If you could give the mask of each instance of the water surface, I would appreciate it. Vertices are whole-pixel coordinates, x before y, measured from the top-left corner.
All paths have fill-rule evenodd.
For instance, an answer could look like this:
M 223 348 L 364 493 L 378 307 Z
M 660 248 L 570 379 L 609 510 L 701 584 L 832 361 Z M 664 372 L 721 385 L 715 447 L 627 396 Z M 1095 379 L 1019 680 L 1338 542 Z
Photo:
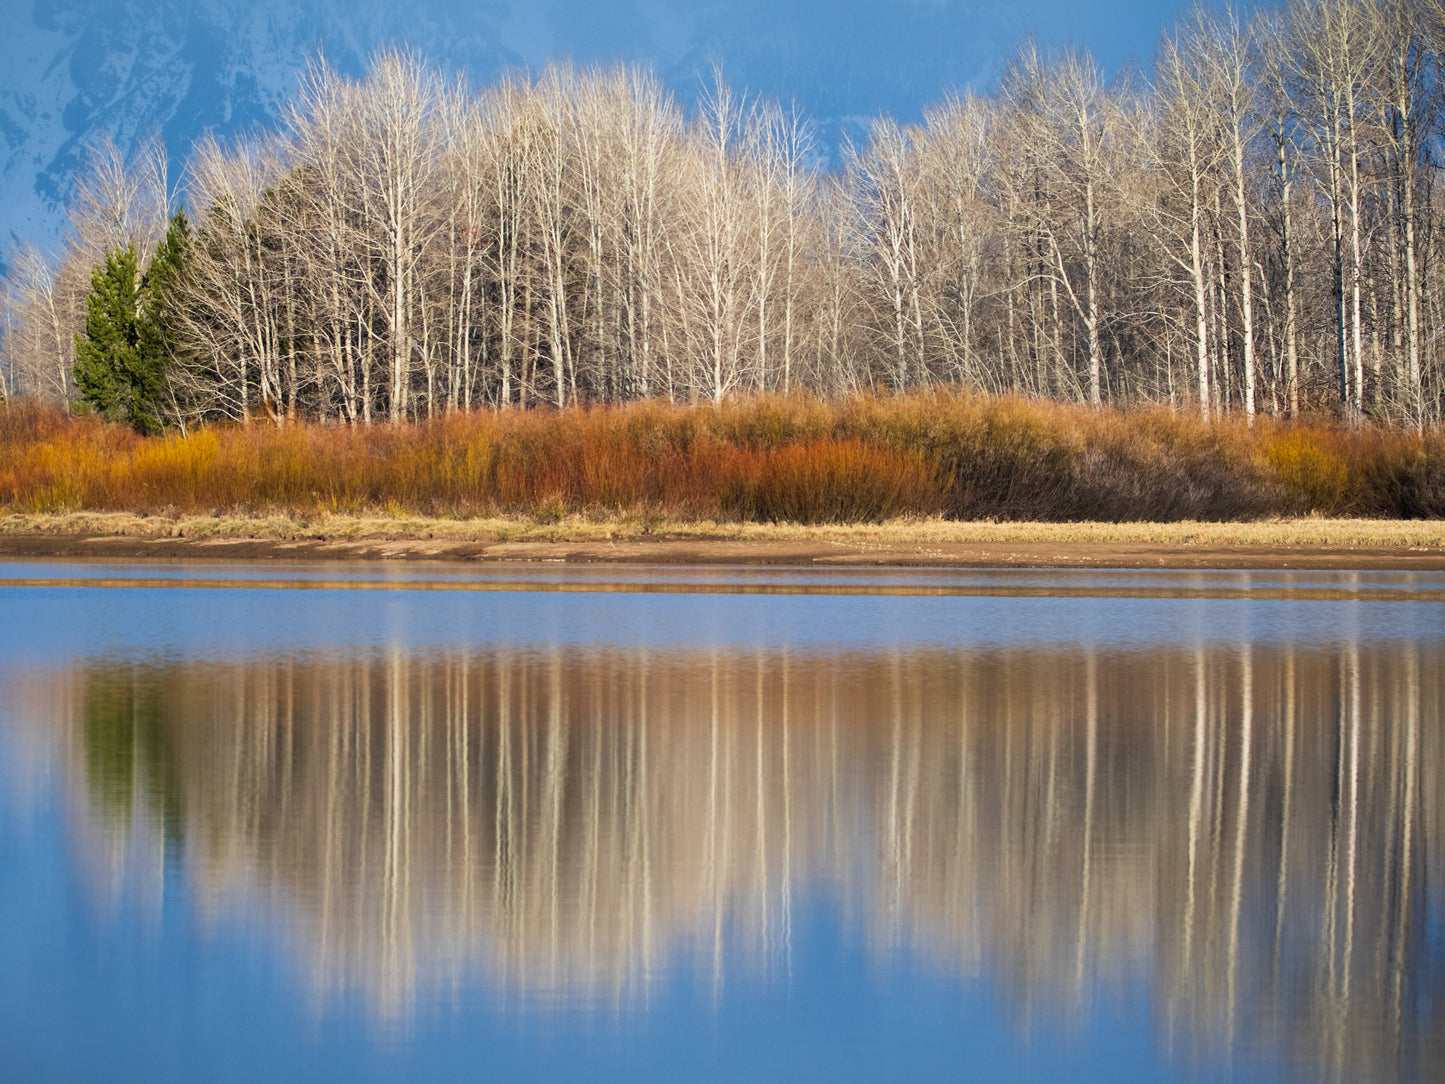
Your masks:
M 896 1078 L 913 1072 L 981 1079 L 1435 1080 L 1445 1076 L 1445 732 L 1445 576 L 1429 574 L 619 568 L 4 562 L 0 570 L 0 1026 L 18 1079 L 450 1078 L 455 1076 Z

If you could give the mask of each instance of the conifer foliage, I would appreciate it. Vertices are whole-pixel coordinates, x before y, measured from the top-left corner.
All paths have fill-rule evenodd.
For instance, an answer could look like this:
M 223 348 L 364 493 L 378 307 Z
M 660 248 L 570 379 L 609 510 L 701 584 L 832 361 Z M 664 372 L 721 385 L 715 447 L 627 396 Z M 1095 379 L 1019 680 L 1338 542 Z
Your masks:
M 139 370 L 137 255 L 133 244 L 127 244 L 124 248 L 111 251 L 93 271 L 84 332 L 76 334 L 75 379 L 83 400 L 108 419 L 132 421 L 134 397 L 134 383 Z
M 176 348 L 176 329 L 180 307 L 179 286 L 190 253 L 191 231 L 183 210 L 178 210 L 170 219 L 166 235 L 153 256 L 143 281 L 139 303 L 137 328 L 138 367 L 136 375 L 133 426 L 143 432 L 159 431 L 176 412 L 164 410 L 164 402 L 174 396 L 170 371 Z
M 75 380 L 83 399 L 109 420 L 123 421 L 142 433 L 157 433 L 165 427 L 164 400 L 168 392 L 167 369 L 173 347 L 172 316 L 175 284 L 180 276 L 189 247 L 190 233 L 184 212 L 177 212 L 143 279 L 138 273 L 138 257 L 134 244 L 110 251 L 92 273 L 84 333 L 75 335 Z

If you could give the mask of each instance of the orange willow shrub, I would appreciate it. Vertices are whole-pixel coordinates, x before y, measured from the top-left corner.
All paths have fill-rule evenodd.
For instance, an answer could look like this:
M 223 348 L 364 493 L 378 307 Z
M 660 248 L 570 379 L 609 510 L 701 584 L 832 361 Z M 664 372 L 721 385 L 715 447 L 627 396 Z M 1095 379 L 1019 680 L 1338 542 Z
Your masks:
M 1286 510 L 1326 514 L 1420 518 L 1445 516 L 1445 434 L 1435 430 L 1422 436 L 1400 431 L 1373 429 L 1352 431 L 1316 422 L 1267 432 L 1263 438 L 1264 452 L 1285 494 Z
M 1276 511 L 1280 492 L 1267 463 L 1261 460 L 1245 425 L 1231 420 L 1212 424 L 1162 408 L 1102 409 L 1011 396 L 987 397 L 941 389 L 893 399 L 861 399 L 841 407 L 845 429 L 863 440 L 920 453 L 951 483 L 944 513 L 957 519 L 1078 520 L 1217 520 L 1253 518 Z
M 1344 510 L 1349 502 L 1350 478 L 1347 442 L 1344 434 L 1312 424 L 1289 428 L 1270 435 L 1264 443 L 1264 454 L 1284 492 L 1286 502 L 1293 508 L 1335 515 Z
M 1409 518 L 1445 518 L 1445 434 L 1437 431 L 1427 435 L 1414 446 L 1403 446 L 1397 450 L 1398 459 L 1395 467 L 1393 492 L 1394 502 L 1392 514 Z
M 1418 516 L 1445 515 L 1445 435 L 1258 420 L 1253 430 L 1233 419 L 1212 423 L 1160 408 L 1096 410 L 1052 402 L 934 390 L 905 396 L 837 400 L 772 396 L 695 406 L 650 402 L 623 407 L 453 415 L 427 424 L 350 429 L 319 426 L 213 426 L 182 437 L 142 438 L 126 429 L 24 403 L 0 412 L 0 506 L 18 511 L 85 509 L 149 512 L 356 512 L 368 509 L 456 516 L 502 513 L 553 519 L 569 512 L 604 515 L 642 511 L 684 519 L 723 518 L 813 522 L 872 521 L 906 515 L 1050 520 L 1225 519 L 1304 513 Z
M 780 522 L 821 523 L 879 522 L 904 516 L 934 516 L 942 511 L 945 498 L 934 469 L 919 456 L 846 439 L 816 439 L 766 450 L 754 450 L 746 463 L 738 462 L 723 480 L 723 513 L 738 519 Z
M 0 412 L 0 502 L 19 511 L 41 511 L 83 507 L 87 499 L 103 494 L 113 486 L 112 471 L 128 449 L 139 440 L 131 430 L 105 425 L 92 419 L 73 419 L 36 403 L 20 402 Z

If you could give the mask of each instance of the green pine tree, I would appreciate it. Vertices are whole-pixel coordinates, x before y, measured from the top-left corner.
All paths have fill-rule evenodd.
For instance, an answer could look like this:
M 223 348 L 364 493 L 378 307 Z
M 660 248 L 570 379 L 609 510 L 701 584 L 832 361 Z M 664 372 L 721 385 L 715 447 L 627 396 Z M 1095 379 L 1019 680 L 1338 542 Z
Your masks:
M 158 432 L 165 425 L 163 407 L 168 395 L 175 341 L 174 329 L 179 307 L 179 284 L 184 273 L 191 242 L 191 232 L 183 210 L 177 211 L 171 220 L 165 237 L 152 258 L 143 281 L 138 314 L 136 367 L 132 374 L 133 401 L 131 423 L 141 432 Z
M 83 399 L 109 420 L 130 422 L 133 396 L 131 374 L 138 366 L 138 335 L 139 289 L 136 253 L 132 244 L 110 252 L 92 274 L 92 290 L 87 300 L 86 332 L 76 335 L 75 379 Z
M 174 344 L 174 330 L 179 288 L 192 237 L 183 211 L 178 211 L 171 219 L 167 234 L 153 257 L 144 277 L 138 279 L 136 254 L 132 244 L 109 253 L 93 273 L 84 335 L 76 335 L 75 377 L 83 398 L 107 419 L 126 422 L 140 432 L 154 434 L 164 429 L 169 372 Z

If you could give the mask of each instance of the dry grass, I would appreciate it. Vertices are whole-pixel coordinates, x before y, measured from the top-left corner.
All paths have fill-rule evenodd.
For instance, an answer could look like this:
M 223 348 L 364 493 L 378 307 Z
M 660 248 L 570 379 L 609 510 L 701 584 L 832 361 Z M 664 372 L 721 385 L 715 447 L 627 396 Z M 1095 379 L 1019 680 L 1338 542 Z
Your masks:
M 306 518 L 283 515 L 245 516 L 142 516 L 131 513 L 95 513 L 75 512 L 0 515 L 0 534 L 96 535 L 153 539 L 355 542 L 402 540 L 434 540 L 439 542 L 512 541 L 575 542 L 667 540 L 775 543 L 812 542 L 902 544 L 958 543 L 965 544 L 1150 545 L 1207 548 L 1239 547 L 1422 550 L 1445 550 L 1445 522 L 1308 517 L 1247 522 L 1106 523 L 972 522 L 906 518 L 875 524 L 823 525 L 700 520 L 678 521 L 636 516 L 619 516 L 602 520 L 574 515 L 546 525 L 530 518 L 489 517 L 466 520 L 427 517 L 326 514 Z
M 243 517 L 236 522 L 314 522 L 320 517 L 376 517 L 392 526 L 410 517 L 463 524 L 462 530 L 551 529 L 574 523 L 650 534 L 663 525 L 746 523 L 848 524 L 910 521 L 1015 521 L 1077 524 L 1152 523 L 1250 522 L 1285 516 L 1437 517 L 1445 515 L 1445 435 L 1259 421 L 1252 430 L 1233 420 L 1213 424 L 1158 408 L 1098 411 L 1055 403 L 935 391 L 892 398 L 863 397 L 831 403 L 800 397 L 769 397 L 693 407 L 656 403 L 588 410 L 487 413 L 449 417 L 429 425 L 348 429 L 300 425 L 281 430 L 265 425 L 208 428 L 184 437 L 144 438 L 92 418 L 72 418 L 26 403 L 0 413 L 0 510 L 16 514 L 122 511 L 169 517 Z

